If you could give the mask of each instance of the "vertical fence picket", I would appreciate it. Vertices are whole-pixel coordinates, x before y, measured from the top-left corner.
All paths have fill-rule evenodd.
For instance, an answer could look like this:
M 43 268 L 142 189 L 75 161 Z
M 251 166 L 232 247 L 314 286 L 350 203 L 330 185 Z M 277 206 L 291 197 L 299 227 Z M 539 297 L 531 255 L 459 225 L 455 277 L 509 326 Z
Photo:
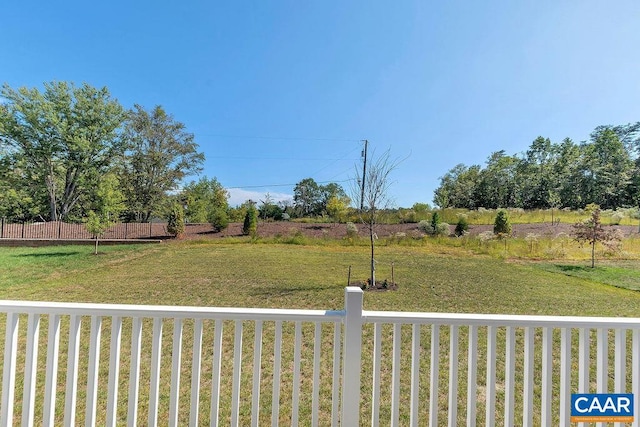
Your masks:
M 320 321 L 315 323 L 314 338 L 314 345 L 313 374 L 312 405 L 311 423 L 312 427 L 318 427 L 319 423 L 319 398 L 320 390 L 321 346 L 322 329 Z
M 542 333 L 542 380 L 541 403 L 541 423 L 546 426 L 551 425 L 552 415 L 551 409 L 552 405 L 552 334 L 552 329 L 548 327 L 544 327 Z
M 372 416 L 371 423 L 372 427 L 378 427 L 379 425 L 380 392 L 381 366 L 381 349 L 382 327 L 381 323 L 375 323 L 374 326 L 373 351 L 372 393 Z
M 149 409 L 148 422 L 150 427 L 154 427 L 158 425 L 159 394 L 160 378 L 160 370 L 162 346 L 162 339 L 163 319 L 158 317 L 153 320 L 152 339 L 152 347 L 150 373 Z
M 257 427 L 259 422 L 260 398 L 261 369 L 262 349 L 262 329 L 263 325 L 262 321 L 256 321 L 255 327 L 254 348 L 253 382 L 252 399 L 252 419 L 251 423 L 252 427 Z
M 440 327 L 437 323 L 432 325 L 431 340 L 431 355 L 430 386 L 429 419 L 429 427 L 435 427 L 438 425 L 438 416 L 439 370 L 439 347 Z
M 0 417 L 0 425 L 7 426 L 13 423 L 13 414 L 16 372 L 16 365 L 19 321 L 19 315 L 10 311 L 7 315 L 5 329 L 5 345 L 3 373 L 2 406 Z
M 179 422 L 179 408 L 181 364 L 182 346 L 183 320 L 177 317 L 174 321 L 172 353 L 172 367 L 171 374 L 170 397 L 169 420 L 169 427 L 177 427 Z
M 509 325 L 506 329 L 505 370 L 505 380 L 504 425 L 513 425 L 515 417 L 514 410 L 515 394 L 515 329 Z
M 568 427 L 570 423 L 571 385 L 571 338 L 572 332 L 570 328 L 561 328 L 560 383 L 560 427 Z
M 301 365 L 301 357 L 302 337 L 301 322 L 297 321 L 295 324 L 294 351 L 293 371 L 292 388 L 292 411 L 291 420 L 292 426 L 297 426 L 299 421 L 299 411 L 300 391 L 301 381 L 300 383 Z
M 468 331 L 469 336 L 468 341 L 468 351 L 467 396 L 467 427 L 475 427 L 476 423 L 477 380 L 477 357 L 478 341 L 477 326 L 471 324 Z
M 106 423 L 107 427 L 115 427 L 117 423 L 118 395 L 119 374 L 122 330 L 122 318 L 119 316 L 113 316 L 111 322 L 111 330 L 110 347 L 109 366 L 108 389 Z
M 419 389 L 420 366 L 420 324 L 414 324 L 412 328 L 412 334 L 411 377 L 411 392 L 410 415 L 410 425 L 414 427 L 418 426 L 419 402 Z
M 603 328 L 598 328 L 596 333 L 597 337 L 597 353 L 596 355 L 597 365 L 596 369 L 597 393 L 607 393 L 608 387 L 608 330 Z
M 242 321 L 235 321 L 235 328 L 234 349 L 233 362 L 232 396 L 231 401 L 231 426 L 238 427 L 239 425 L 240 388 L 242 353 L 242 343 L 243 325 Z
M 459 330 L 457 325 L 451 325 L 450 330 L 449 366 L 449 391 L 448 414 L 448 423 L 449 427 L 455 427 L 457 424 L 457 414 L 458 392 L 458 334 Z
M 137 425 L 138 409 L 139 386 L 140 372 L 141 344 L 142 334 L 142 319 L 138 317 L 134 317 L 132 323 L 131 346 L 131 356 L 129 382 L 128 411 L 128 418 L 127 425 L 134 427 Z
M 495 420 L 496 384 L 496 328 L 493 326 L 487 326 L 487 358 L 486 381 L 485 388 L 486 386 L 486 423 L 487 427 L 493 427 L 495 424 Z
M 279 412 L 280 390 L 280 381 L 281 359 L 282 331 L 282 321 L 275 321 L 274 346 L 274 357 L 273 370 L 274 374 L 272 396 L 272 426 L 277 427 L 279 423 Z
M 222 342 L 223 324 L 219 318 L 215 323 L 215 331 L 213 355 L 212 380 L 212 387 L 210 415 L 210 422 L 211 426 L 218 426 L 219 424 L 220 387 L 221 377 Z
M 78 373 L 81 324 L 81 317 L 77 315 L 70 316 L 68 356 L 66 377 L 67 381 L 66 386 L 65 402 L 64 425 L 68 427 L 74 427 L 75 425 Z
M 534 337 L 535 329 L 531 327 L 524 327 L 524 370 L 523 374 L 524 378 L 523 391 L 523 427 L 533 427 L 533 417 L 534 407 L 533 409 L 534 393 L 533 387 L 534 381 Z
M 95 425 L 96 421 L 96 412 L 98 389 L 99 361 L 100 355 L 100 341 L 102 322 L 101 316 L 91 316 L 91 326 L 89 352 L 89 361 L 87 385 L 87 395 L 85 425 L 88 427 Z
M 615 374 L 614 383 L 614 393 L 626 393 L 626 357 L 627 353 L 626 346 L 626 330 L 622 329 L 616 329 L 615 331 L 614 376 Z M 613 424 L 616 427 L 622 427 L 624 423 L 618 422 Z
M 590 393 L 590 330 L 587 328 L 579 328 L 578 361 L 578 382 L 579 380 L 578 389 L 578 393 Z M 588 423 L 580 422 L 577 426 L 585 427 Z
M 193 349 L 192 360 L 192 374 L 191 383 L 190 410 L 189 425 L 193 427 L 198 426 L 200 391 L 201 367 L 202 349 L 203 327 L 203 323 L 202 319 L 196 319 L 194 323 Z
M 56 314 L 48 317 L 49 324 L 47 344 L 47 353 L 46 368 L 44 401 L 43 418 L 43 425 L 47 427 L 54 427 L 55 417 L 55 411 L 58 365 L 61 316 Z
M 392 388 L 391 395 L 392 393 L 391 404 L 391 426 L 397 426 L 399 422 L 400 391 L 400 375 L 401 353 L 401 344 L 402 336 L 400 323 L 394 324 L 393 337 L 392 375 Z
M 27 330 L 27 341 L 24 376 L 22 426 L 33 426 L 34 420 L 35 396 L 39 337 L 40 315 L 32 313 L 28 315 Z

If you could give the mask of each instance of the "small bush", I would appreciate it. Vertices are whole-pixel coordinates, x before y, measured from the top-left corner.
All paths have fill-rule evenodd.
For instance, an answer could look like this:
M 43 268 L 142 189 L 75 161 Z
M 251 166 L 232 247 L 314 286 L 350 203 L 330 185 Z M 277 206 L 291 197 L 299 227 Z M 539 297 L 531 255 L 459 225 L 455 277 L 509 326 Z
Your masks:
M 210 212 L 208 216 L 208 220 L 216 232 L 219 232 L 227 228 L 229 223 L 229 218 L 226 211 L 221 208 L 216 208 Z
M 469 226 L 467 220 L 465 216 L 461 215 L 459 218 L 455 228 L 455 235 L 459 237 L 464 235 L 468 233 L 468 230 Z
M 252 236 L 250 237 L 255 237 L 257 233 L 257 212 L 254 206 L 250 206 L 247 210 L 244 220 L 243 227 L 243 234 Z
M 436 227 L 433 234 L 437 236 L 448 236 L 450 232 L 449 227 L 450 229 L 449 223 L 439 222 Z
M 499 210 L 496 216 L 494 224 L 493 233 L 501 237 L 505 237 L 511 235 L 512 229 L 509 219 L 508 214 L 506 210 Z
M 167 232 L 174 236 L 179 237 L 185 232 L 184 213 L 183 209 L 179 204 L 175 204 L 172 208 L 168 216 L 167 221 Z
M 438 230 L 438 227 L 441 222 L 441 219 L 439 214 L 437 211 L 433 212 L 430 225 L 431 225 L 431 229 L 433 234 L 437 234 Z
M 347 237 L 352 238 L 356 237 L 358 233 L 358 229 L 356 225 L 352 222 L 347 222 L 346 225 L 346 229 Z
M 418 228 L 423 232 L 427 234 L 431 234 L 433 229 L 432 228 L 430 222 L 426 220 L 421 220 L 418 224 Z
M 613 225 L 620 225 L 621 222 L 624 218 L 624 214 L 621 212 L 617 211 L 613 213 L 610 218 L 610 224 Z

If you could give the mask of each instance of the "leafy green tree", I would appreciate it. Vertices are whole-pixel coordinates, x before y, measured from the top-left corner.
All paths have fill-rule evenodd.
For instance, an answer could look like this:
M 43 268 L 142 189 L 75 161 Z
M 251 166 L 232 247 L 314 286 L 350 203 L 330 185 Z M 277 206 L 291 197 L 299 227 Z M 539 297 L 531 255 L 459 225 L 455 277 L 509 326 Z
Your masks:
M 184 234 L 185 229 L 184 212 L 184 208 L 178 203 L 174 203 L 169 213 L 167 220 L 167 232 L 178 238 Z
M 123 146 L 120 134 L 125 114 L 119 103 L 111 97 L 107 88 L 97 89 L 87 84 L 78 87 L 66 82 L 44 83 L 44 91 L 24 87 L 14 90 L 5 84 L 0 92 L 0 96 L 7 100 L 0 112 L 0 144 L 21 166 L 21 176 L 30 181 L 30 185 L 46 193 L 48 217 L 53 221 L 62 220 L 70 216 L 80 200 L 95 190 L 100 177 L 122 156 Z
M 243 227 L 243 234 L 248 235 L 252 237 L 256 237 L 257 233 L 257 212 L 253 202 L 251 202 L 247 208 L 246 213 L 244 220 Z
M 228 211 L 228 191 L 214 178 L 201 177 L 198 181 L 192 181 L 183 187 L 179 197 L 185 207 L 185 217 L 188 222 L 193 223 L 204 223 L 209 222 L 210 216 L 212 211 Z
M 297 183 L 294 189 L 294 207 L 300 216 L 305 216 L 322 215 L 327 213 L 327 204 L 331 197 L 335 196 L 343 198 L 347 196 L 343 188 L 338 183 L 329 183 L 325 185 L 319 185 L 316 181 L 311 178 L 306 178 Z
M 351 202 L 347 196 L 332 195 L 328 200 L 326 206 L 327 213 L 333 220 L 335 222 L 339 223 L 344 222 Z
M 627 204 L 626 195 L 627 188 L 630 183 L 633 170 L 633 163 L 629 153 L 612 129 L 604 129 L 602 132 L 597 131 L 592 134 L 592 144 L 587 152 L 589 169 L 591 196 L 588 200 L 601 206 L 606 209 L 610 209 Z
M 181 181 L 186 177 L 200 172 L 205 156 L 197 151 L 198 146 L 194 141 L 194 135 L 186 131 L 185 125 L 177 121 L 159 105 L 147 112 L 141 105 L 135 105 L 134 110 L 129 113 L 125 131 L 125 139 L 127 143 L 127 156 L 122 169 L 122 177 L 128 209 L 142 222 L 148 222 L 153 214 L 159 210 L 168 193 L 177 189 Z
M 557 181 L 553 173 L 557 155 L 557 147 L 551 143 L 550 139 L 544 138 L 540 136 L 533 141 L 524 158 L 519 162 L 516 181 L 520 182 L 520 200 L 518 204 L 526 209 L 546 208 L 550 207 L 548 198 L 549 192 L 554 189 Z
M 316 214 L 320 208 L 322 195 L 319 186 L 313 178 L 305 178 L 296 184 L 294 188 L 294 205 L 296 210 L 300 216 L 307 216 Z
M 282 219 L 283 213 L 283 209 L 279 205 L 275 203 L 273 199 L 269 193 L 266 193 L 265 198 L 261 200 L 261 204 L 259 210 L 259 216 L 264 220 L 274 220 L 278 221 Z
M 481 206 L 485 206 L 478 198 L 481 180 L 481 167 L 477 165 L 467 167 L 462 164 L 458 164 L 444 175 L 440 180 L 440 186 L 435 190 L 434 197 L 434 201 L 440 208 L 455 207 L 470 209 L 474 209 Z
M 429 203 L 425 203 L 415 202 L 411 209 L 416 213 L 421 214 L 428 212 L 430 209 Z
M 99 238 L 103 236 L 107 229 L 113 225 L 118 221 L 119 215 L 124 209 L 123 196 L 120 190 L 117 177 L 113 174 L 107 174 L 99 182 L 92 208 L 88 212 L 85 224 L 87 231 L 93 235 L 95 239 L 95 254 L 98 255 L 98 250 Z

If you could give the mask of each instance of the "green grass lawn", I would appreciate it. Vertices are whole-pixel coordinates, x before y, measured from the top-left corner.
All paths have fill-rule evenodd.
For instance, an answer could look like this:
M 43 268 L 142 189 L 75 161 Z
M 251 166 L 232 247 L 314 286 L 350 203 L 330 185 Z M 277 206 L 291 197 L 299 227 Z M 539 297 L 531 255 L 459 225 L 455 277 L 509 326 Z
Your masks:
M 348 268 L 352 265 L 352 280 L 364 280 L 368 275 L 368 256 L 366 247 L 224 243 L 183 242 L 149 246 L 114 246 L 101 248 L 101 255 L 93 256 L 90 247 L 0 248 L 0 298 L 9 299 L 177 305 L 336 309 L 343 306 L 343 289 L 347 281 Z M 399 286 L 399 291 L 366 293 L 365 309 L 382 310 L 523 314 L 639 316 L 640 293 L 630 291 L 640 288 L 640 267 L 632 261 L 603 261 L 594 269 L 567 261 L 544 263 L 504 260 L 473 254 L 463 248 L 443 247 L 440 254 L 434 247 L 385 246 L 378 249 L 377 277 L 391 279 L 391 262 L 395 264 L 395 279 Z
M 156 245 L 101 247 L 101 255 L 95 257 L 90 246 L 36 248 L 0 248 L 0 299 L 13 299 L 85 302 L 285 308 L 342 309 L 348 269 L 352 266 L 352 281 L 366 279 L 368 272 L 368 247 L 325 243 L 316 245 L 256 244 L 234 241 L 178 242 Z M 399 291 L 367 292 L 364 296 L 365 309 L 409 311 L 640 317 L 639 268 L 635 261 L 607 260 L 591 270 L 584 261 L 535 262 L 477 254 L 464 247 L 429 245 L 382 245 L 378 248 L 377 279 L 390 279 L 392 262 Z M 266 333 L 263 354 L 265 358 L 262 423 L 269 423 L 270 393 L 269 380 L 273 338 Z M 151 324 L 145 320 L 141 402 L 148 391 L 148 366 Z M 189 389 L 191 323 L 185 325 L 182 388 Z M 421 372 L 422 384 L 428 384 L 429 329 L 425 327 L 423 333 Z M 167 325 L 164 335 L 163 379 L 170 378 L 171 325 Z M 448 330 L 443 328 L 441 334 L 441 384 L 447 385 L 447 366 Z M 124 328 L 121 394 L 126 395 L 127 355 L 131 322 Z M 312 353 L 306 345 L 303 351 L 303 394 L 308 396 Z M 242 368 L 251 371 L 252 326 L 247 324 Z M 370 348 L 371 328 L 364 328 L 365 346 L 363 350 L 363 373 L 371 370 Z M 460 329 L 460 374 L 463 379 L 466 360 L 466 329 Z M 383 346 L 383 379 L 390 379 L 390 344 L 390 339 Z M 382 419 L 388 419 L 390 412 L 390 391 L 383 389 Z M 102 360 L 108 360 L 109 327 L 106 321 L 103 332 Z M 407 387 L 402 392 L 401 424 L 408 423 Z M 328 356 L 322 366 L 325 392 L 331 363 Z M 428 403 L 426 385 L 421 392 L 421 411 L 426 414 Z M 410 329 L 403 328 L 403 352 L 410 347 Z M 441 394 L 441 419 L 446 419 L 446 386 Z M 188 398 L 182 401 L 181 425 L 187 422 Z M 285 347 L 292 341 L 292 324 L 283 331 Z M 282 421 L 286 424 L 291 402 L 282 402 Z M 223 414 L 229 414 L 230 398 L 226 394 L 220 406 Z M 65 360 L 62 355 L 58 385 L 64 386 Z M 409 374 L 408 357 L 402 359 L 403 384 Z M 82 404 L 84 389 L 80 386 L 78 423 L 83 421 Z M 241 419 L 248 421 L 250 404 L 242 403 Z M 228 325 L 224 337 L 226 343 L 233 340 L 233 325 Z M 283 366 L 290 366 L 292 356 L 289 348 L 283 358 Z M 368 420 L 372 408 L 363 403 L 362 418 Z M 478 378 L 481 387 L 484 373 L 480 354 Z M 140 425 L 147 424 L 143 402 L 139 418 Z M 498 345 L 499 364 L 504 362 L 504 345 Z M 203 362 L 203 378 L 210 374 L 210 362 Z M 312 339 L 311 324 L 304 327 L 305 339 Z M 309 401 L 304 401 L 300 417 L 307 417 Z M 371 383 L 363 382 L 363 396 L 369 396 Z M 208 407 L 202 405 L 202 422 L 206 421 Z M 88 338 L 88 322 L 86 318 L 82 337 Z M 204 383 L 203 402 L 211 385 Z M 479 353 L 486 343 L 481 332 Z M 463 415 L 464 401 L 461 397 L 458 410 Z M 65 349 L 66 336 L 63 330 L 61 348 Z M 126 418 L 126 401 L 119 414 Z M 504 373 L 500 364 L 498 368 L 498 382 Z M 243 382 L 250 382 L 250 374 L 243 374 Z M 284 370 L 283 381 L 290 378 L 290 372 Z M 86 372 L 80 374 L 80 384 L 86 380 Z M 46 322 L 42 322 L 41 335 L 46 332 Z M 265 331 L 274 329 L 272 324 L 265 324 Z M 386 328 L 383 335 L 389 339 L 390 328 Z M 211 349 L 211 342 L 205 340 L 205 349 Z M 44 363 L 44 351 L 40 352 L 40 364 Z M 230 347 L 224 350 L 228 358 L 232 351 Z M 479 423 L 485 417 L 479 408 Z M 292 391 L 284 387 L 283 397 Z M 102 382 L 107 374 L 101 367 Z M 539 331 L 536 338 L 539 353 Z

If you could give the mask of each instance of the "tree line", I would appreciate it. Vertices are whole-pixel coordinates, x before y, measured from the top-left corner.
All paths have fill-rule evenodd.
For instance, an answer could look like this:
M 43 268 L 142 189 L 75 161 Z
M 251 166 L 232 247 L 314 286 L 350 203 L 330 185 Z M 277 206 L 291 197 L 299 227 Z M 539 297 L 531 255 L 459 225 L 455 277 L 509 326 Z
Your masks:
M 588 141 L 577 143 L 568 138 L 559 143 L 553 143 L 549 138 L 537 137 L 525 153 L 518 155 L 509 155 L 503 150 L 492 153 L 488 158 L 485 166 L 458 164 L 441 177 L 439 187 L 435 190 L 434 201 L 441 208 L 453 207 L 457 208 L 476 209 L 481 207 L 493 209 L 503 207 L 531 209 L 565 208 L 578 209 L 590 204 L 596 204 L 605 209 L 640 205 L 640 122 L 616 126 L 607 125 L 598 127 L 592 132 Z
M 43 89 L 21 87 L 16 90 L 5 84 L 0 91 L 0 217 L 15 222 L 35 220 L 46 221 L 85 222 L 98 231 L 108 223 L 118 220 L 129 222 L 147 222 L 154 218 L 170 218 L 179 209 L 187 222 L 198 223 L 211 222 L 217 230 L 224 228 L 229 221 L 242 221 L 248 207 L 258 204 L 260 218 L 277 220 L 294 217 L 336 214 L 347 208 L 350 202 L 341 186 L 335 183 L 320 185 L 311 178 L 302 179 L 295 187 L 293 201 L 277 203 L 267 194 L 264 200 L 250 201 L 236 208 L 228 207 L 229 192 L 215 178 L 201 177 L 198 181 L 184 182 L 185 178 L 201 173 L 205 158 L 192 134 L 160 106 L 147 109 L 137 104 L 127 111 L 112 95 L 106 87 L 96 88 L 88 84 L 78 86 L 68 82 L 52 82 L 43 84 Z

